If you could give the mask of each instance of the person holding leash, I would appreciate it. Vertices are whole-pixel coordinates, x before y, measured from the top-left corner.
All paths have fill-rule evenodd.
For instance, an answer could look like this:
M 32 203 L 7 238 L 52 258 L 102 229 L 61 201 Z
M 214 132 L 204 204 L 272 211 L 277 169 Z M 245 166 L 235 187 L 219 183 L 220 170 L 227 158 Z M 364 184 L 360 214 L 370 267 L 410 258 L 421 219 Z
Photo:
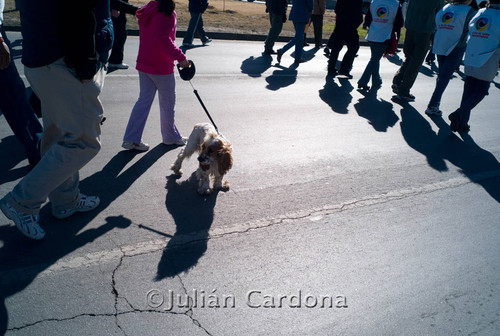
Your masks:
M 122 147 L 128 150 L 148 151 L 150 146 L 142 141 L 142 134 L 157 90 L 159 95 L 161 132 L 163 143 L 167 145 L 185 145 L 187 139 L 181 136 L 174 122 L 175 93 L 174 62 L 177 61 L 182 68 L 190 66 L 183 51 L 175 45 L 176 28 L 177 24 L 174 0 L 159 0 L 150 2 L 136 12 L 140 34 L 140 42 L 136 68 L 139 73 L 140 90 L 139 97 L 132 110 L 124 136 Z

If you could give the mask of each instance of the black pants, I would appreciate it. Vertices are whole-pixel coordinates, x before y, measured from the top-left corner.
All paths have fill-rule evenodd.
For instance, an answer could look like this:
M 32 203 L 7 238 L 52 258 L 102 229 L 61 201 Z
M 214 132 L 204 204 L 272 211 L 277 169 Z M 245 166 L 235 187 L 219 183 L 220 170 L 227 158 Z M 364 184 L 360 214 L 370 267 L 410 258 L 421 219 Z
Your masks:
M 316 47 L 318 47 L 322 45 L 322 41 L 323 21 L 323 15 L 316 14 L 312 14 L 311 17 L 311 23 L 313 24 L 314 28 L 314 42 Z
M 111 53 L 108 62 L 114 64 L 120 64 L 123 62 L 124 54 L 124 45 L 126 41 L 127 37 L 126 25 L 127 21 L 125 14 L 126 13 L 122 11 L 118 17 L 112 17 L 114 36 L 114 41 Z
M 341 66 L 339 72 L 344 74 L 348 74 L 351 70 L 353 62 L 359 48 L 359 36 L 356 28 L 345 28 L 338 26 L 336 26 L 328 42 L 328 46 L 331 50 L 330 56 L 328 64 L 328 71 L 331 72 L 336 69 L 336 63 L 340 52 L 344 45 L 348 46 L 347 47 L 347 51 L 344 56 L 342 60 Z

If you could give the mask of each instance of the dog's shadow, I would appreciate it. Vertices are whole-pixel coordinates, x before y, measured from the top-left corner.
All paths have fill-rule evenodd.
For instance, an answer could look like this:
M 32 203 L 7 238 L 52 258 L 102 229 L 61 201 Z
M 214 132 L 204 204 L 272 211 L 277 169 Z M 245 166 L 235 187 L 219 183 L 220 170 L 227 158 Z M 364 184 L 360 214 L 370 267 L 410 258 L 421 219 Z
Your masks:
M 156 281 L 175 276 L 183 272 L 188 271 L 197 264 L 199 259 L 203 256 L 207 249 L 208 238 L 210 229 L 214 219 L 214 209 L 218 193 L 215 189 L 211 194 L 202 196 L 197 193 L 198 180 L 195 171 L 188 180 L 178 183 L 179 176 L 174 174 L 167 176 L 167 182 L 166 187 L 167 191 L 165 203 L 168 211 L 173 217 L 176 227 L 176 231 L 165 247 L 157 269 Z

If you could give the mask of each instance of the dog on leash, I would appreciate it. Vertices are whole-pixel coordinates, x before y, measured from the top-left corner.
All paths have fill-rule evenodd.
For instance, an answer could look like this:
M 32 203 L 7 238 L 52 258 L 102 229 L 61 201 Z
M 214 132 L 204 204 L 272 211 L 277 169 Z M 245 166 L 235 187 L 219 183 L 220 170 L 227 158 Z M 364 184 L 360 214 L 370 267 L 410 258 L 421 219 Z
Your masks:
M 198 155 L 199 166 L 196 172 L 198 180 L 198 194 L 209 194 L 213 190 L 220 190 L 225 191 L 229 190 L 230 186 L 228 181 L 223 181 L 224 175 L 232 168 L 233 160 L 231 143 L 226 139 L 217 133 L 215 128 L 211 124 L 205 123 L 200 123 L 195 125 L 189 137 L 186 145 L 178 155 L 176 161 L 171 165 L 170 169 L 177 175 L 182 175 L 181 167 L 184 159 L 189 157 L 197 151 Z M 213 189 L 210 188 L 211 177 L 213 177 Z

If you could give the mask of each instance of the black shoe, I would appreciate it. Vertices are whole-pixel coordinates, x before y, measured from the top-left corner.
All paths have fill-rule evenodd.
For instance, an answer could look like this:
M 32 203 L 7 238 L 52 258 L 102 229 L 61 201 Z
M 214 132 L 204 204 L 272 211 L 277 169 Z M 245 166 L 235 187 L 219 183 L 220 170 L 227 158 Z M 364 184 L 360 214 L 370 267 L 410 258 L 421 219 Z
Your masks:
M 470 127 L 467 123 L 465 126 L 460 126 L 458 132 L 462 133 L 466 133 L 470 131 Z
M 326 54 L 330 54 L 330 51 L 328 47 L 325 47 L 324 50 L 325 55 Z
M 275 51 L 271 49 L 272 50 L 264 50 L 264 51 L 263 53 L 267 55 L 277 54 L 276 53 L 276 51 Z
M 403 100 L 409 102 L 415 101 L 415 96 L 409 93 L 408 94 L 404 94 L 398 93 L 397 96 L 398 99 Z
M 397 84 L 393 83 L 391 87 L 394 94 L 395 92 L 396 96 L 399 92 L 399 86 Z
M 454 112 L 450 114 L 448 118 L 450 121 L 450 129 L 454 132 L 455 132 L 459 131 L 460 127 L 459 128 L 460 117 L 458 113 L 456 112 Z
M 367 91 L 371 88 L 367 85 L 364 85 L 358 84 L 358 89 L 362 91 Z
M 277 52 L 277 62 L 280 63 L 283 55 L 283 52 L 280 48 Z
M 354 77 L 348 73 L 340 71 L 339 70 L 338 74 L 344 76 L 349 79 L 351 79 Z

